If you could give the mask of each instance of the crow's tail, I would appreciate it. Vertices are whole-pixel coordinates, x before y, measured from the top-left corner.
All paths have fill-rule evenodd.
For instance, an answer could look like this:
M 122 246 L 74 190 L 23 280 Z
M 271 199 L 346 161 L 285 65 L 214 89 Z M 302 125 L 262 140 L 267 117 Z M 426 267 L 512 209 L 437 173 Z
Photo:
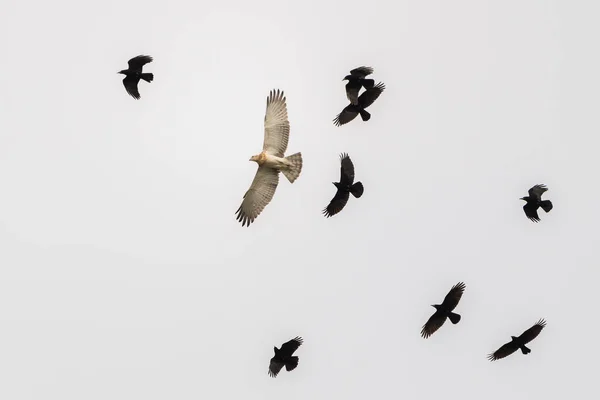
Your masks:
M 360 113 L 360 115 L 363 121 L 367 121 L 370 120 L 371 116 L 371 114 L 365 110 L 364 109 L 359 111 Z
M 541 207 L 546 213 L 550 211 L 553 207 L 553 205 L 550 200 L 543 200 L 545 201 L 541 201 L 540 204 Z
M 364 188 L 361 182 L 356 182 L 351 186 L 350 191 L 355 198 L 360 198 L 362 195 L 364 191 Z
M 298 366 L 299 358 L 296 356 L 292 356 L 294 357 L 290 357 L 289 361 L 286 362 L 285 366 L 287 371 L 291 371 L 294 369 Z
M 454 313 L 450 312 L 452 313 L 449 313 L 448 317 L 453 324 L 457 324 L 461 319 L 461 316 L 458 314 Z
M 141 79 L 142 79 L 150 83 L 151 82 L 152 82 L 154 77 L 153 74 L 154 73 L 143 73 L 140 75 Z

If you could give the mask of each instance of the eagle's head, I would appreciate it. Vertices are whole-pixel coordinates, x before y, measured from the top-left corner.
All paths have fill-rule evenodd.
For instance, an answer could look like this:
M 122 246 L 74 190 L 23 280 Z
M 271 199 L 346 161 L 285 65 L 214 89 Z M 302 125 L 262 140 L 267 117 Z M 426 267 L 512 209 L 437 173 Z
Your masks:
M 263 151 L 261 154 L 252 156 L 249 160 L 249 161 L 253 161 L 259 164 L 260 165 L 264 164 L 264 163 L 266 160 L 266 156 Z

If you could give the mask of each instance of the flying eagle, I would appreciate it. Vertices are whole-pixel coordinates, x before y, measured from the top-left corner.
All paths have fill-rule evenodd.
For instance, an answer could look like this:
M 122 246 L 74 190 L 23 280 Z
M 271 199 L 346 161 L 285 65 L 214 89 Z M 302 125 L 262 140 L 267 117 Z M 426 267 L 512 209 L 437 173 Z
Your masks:
M 458 304 L 465 290 L 466 286 L 463 282 L 460 282 L 451 288 L 441 305 L 431 305 L 437 309 L 422 328 L 421 334 L 423 338 L 428 338 L 440 328 L 445 322 L 448 317 L 452 324 L 456 324 L 460 321 L 461 317 L 459 314 L 452 312 Z
M 525 345 L 537 337 L 546 325 L 546 321 L 544 319 L 540 319 L 536 324 L 522 333 L 519 337 L 511 336 L 511 342 L 506 343 L 493 353 L 488 355 L 488 360 L 493 361 L 498 360 L 506 357 L 512 354 L 520 348 L 524 355 L 528 354 L 532 351 L 527 347 Z
M 294 182 L 301 173 L 303 161 L 300 152 L 284 157 L 288 145 L 290 126 L 287 113 L 286 99 L 282 90 L 271 90 L 268 98 L 264 123 L 264 134 L 263 151 L 259 154 L 251 157 L 249 161 L 254 161 L 259 165 L 252 184 L 245 194 L 242 202 L 236 213 L 236 219 L 241 222 L 243 226 L 249 226 L 272 200 L 279 181 L 279 171 L 283 173 L 290 183 Z
M 287 371 L 291 371 L 298 366 L 299 358 L 296 356 L 292 356 L 295 351 L 302 345 L 303 341 L 302 337 L 297 337 L 283 344 L 280 349 L 274 346 L 274 352 L 275 354 L 270 361 L 268 373 L 273 378 L 277 376 L 281 369 L 285 366 Z
M 528 192 L 529 196 L 520 198 L 521 200 L 525 200 L 527 202 L 523 207 L 526 216 L 532 221 L 536 223 L 540 221 L 537 211 L 540 206 L 547 214 L 553 207 L 553 203 L 549 200 L 541 200 L 541 195 L 548 190 L 546 186 L 542 184 L 538 184 L 530 188 Z
M 346 75 L 343 80 L 349 80 L 345 87 L 347 99 L 354 105 L 358 104 L 358 98 L 360 89 L 363 87 L 366 89 L 373 87 L 375 83 L 373 79 L 365 79 L 365 77 L 373 73 L 373 68 L 364 66 L 361 66 L 350 71 L 350 75 Z
M 138 84 L 141 78 L 142 79 L 148 82 L 152 82 L 154 77 L 152 73 L 141 73 L 144 65 L 153 61 L 152 56 L 140 55 L 133 58 L 128 61 L 129 68 L 118 72 L 118 74 L 124 74 L 123 84 L 128 94 L 129 94 L 134 98 L 140 100 L 140 94 L 138 88 Z

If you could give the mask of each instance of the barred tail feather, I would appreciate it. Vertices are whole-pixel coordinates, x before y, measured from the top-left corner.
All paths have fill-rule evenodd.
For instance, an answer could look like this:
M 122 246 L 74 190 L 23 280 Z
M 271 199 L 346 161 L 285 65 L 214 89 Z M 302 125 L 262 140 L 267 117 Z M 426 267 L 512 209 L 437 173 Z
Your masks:
M 293 165 L 286 169 L 282 169 L 281 171 L 284 175 L 289 181 L 290 183 L 294 183 L 294 182 L 299 176 L 301 172 L 303 163 L 302 157 L 300 152 L 286 157 L 284 158 L 288 161 Z

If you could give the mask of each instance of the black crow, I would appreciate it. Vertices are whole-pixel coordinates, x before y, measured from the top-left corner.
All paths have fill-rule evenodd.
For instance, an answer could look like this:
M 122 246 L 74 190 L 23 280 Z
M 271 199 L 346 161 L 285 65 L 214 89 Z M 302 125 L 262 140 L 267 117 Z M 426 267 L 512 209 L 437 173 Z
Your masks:
M 340 182 L 333 182 L 337 189 L 337 192 L 327 207 L 323 210 L 323 214 L 327 217 L 331 217 L 341 211 L 345 206 L 349 199 L 350 192 L 356 198 L 360 198 L 364 192 L 364 188 L 361 182 L 354 183 L 355 176 L 353 163 L 347 153 L 342 153 L 340 157 L 341 163 Z
M 541 200 L 541 195 L 548 190 L 545 185 L 539 184 L 530 188 L 528 192 L 529 196 L 520 198 L 521 200 L 525 200 L 527 202 L 523 207 L 526 216 L 532 221 L 536 223 L 540 221 L 537 211 L 540 206 L 547 214 L 553 207 L 553 203 L 549 200 Z
M 375 83 L 373 79 L 365 79 L 365 77 L 373 73 L 373 68 L 369 67 L 361 66 L 350 71 L 350 75 L 346 75 L 343 80 L 348 80 L 348 83 L 346 85 L 346 91 L 347 99 L 351 102 L 349 103 L 356 105 L 358 103 L 359 92 L 362 86 L 366 89 L 373 87 Z
M 352 121 L 360 112 L 361 117 L 363 121 L 368 121 L 371 116 L 365 109 L 369 107 L 380 95 L 385 90 L 385 85 L 381 82 L 374 86 L 369 88 L 358 97 L 358 104 L 354 105 L 350 104 L 344 108 L 342 112 L 333 120 L 335 126 L 340 126 Z
M 443 303 L 440 305 L 432 305 L 437 311 L 433 314 L 422 328 L 421 335 L 424 338 L 428 338 L 444 324 L 447 317 L 453 324 L 457 324 L 461 319 L 460 315 L 452 312 L 460 301 L 466 286 L 463 282 L 460 282 L 452 287 L 444 299 Z
M 140 99 L 140 94 L 138 90 L 138 82 L 142 79 L 150 83 L 153 81 L 153 73 L 141 73 L 144 65 L 153 61 L 152 56 L 140 55 L 133 58 L 128 61 L 129 68 L 118 72 L 120 74 L 124 74 L 123 84 L 127 92 L 135 99 Z
M 297 367 L 299 358 L 291 355 L 299 348 L 303 341 L 302 337 L 297 337 L 283 344 L 280 349 L 274 346 L 274 357 L 270 361 L 269 370 L 268 372 L 271 377 L 276 377 L 284 365 L 287 371 L 291 371 Z
M 528 354 L 532 351 L 524 345 L 535 339 L 546 325 L 546 321 L 544 319 L 540 319 L 536 324 L 522 333 L 519 337 L 511 336 L 511 342 L 506 343 L 493 353 L 488 355 L 488 359 L 491 361 L 499 360 L 508 356 L 515 352 L 516 350 L 520 349 L 524 355 Z

